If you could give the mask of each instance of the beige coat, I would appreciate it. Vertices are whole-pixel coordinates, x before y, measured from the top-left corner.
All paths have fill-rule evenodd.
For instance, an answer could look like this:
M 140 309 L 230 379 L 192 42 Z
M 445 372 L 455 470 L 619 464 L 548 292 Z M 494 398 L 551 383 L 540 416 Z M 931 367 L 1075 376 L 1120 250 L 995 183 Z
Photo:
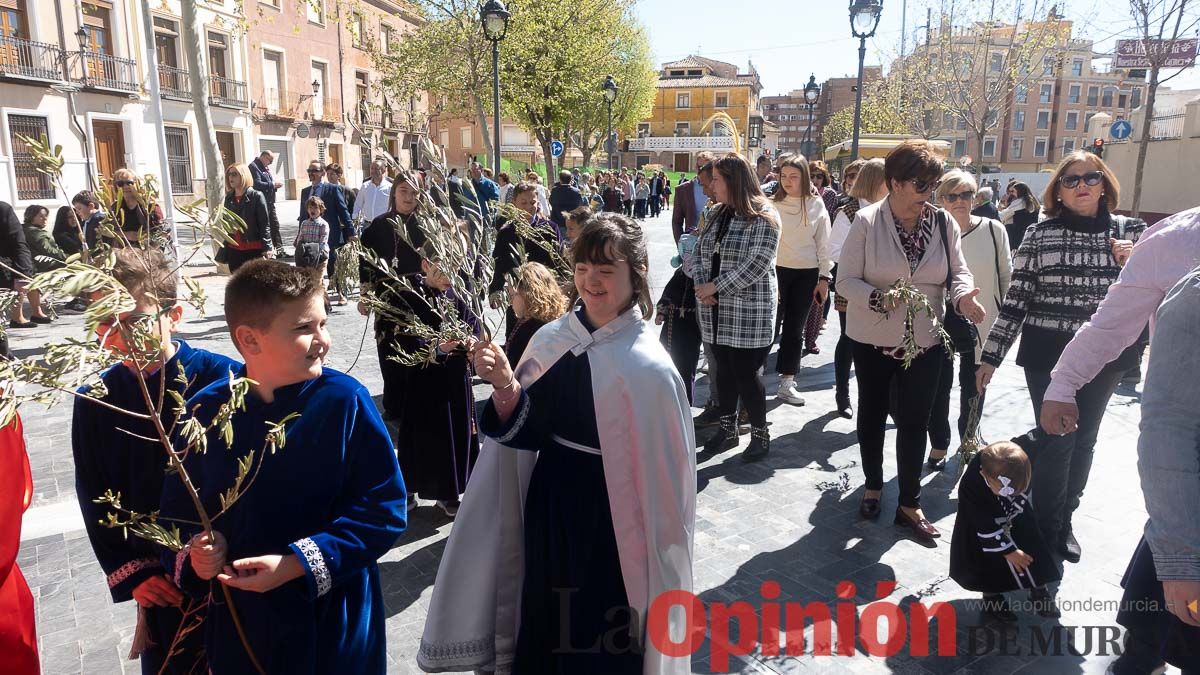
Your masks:
M 935 225 L 931 240 L 915 274 L 911 272 L 892 217 L 889 198 L 859 209 L 841 252 L 837 278 L 837 292 L 848 300 L 846 334 L 855 341 L 882 347 L 898 347 L 903 340 L 905 312 L 902 305 L 887 315 L 872 310 L 868 302 L 873 290 L 885 290 L 900 278 L 910 279 L 916 288 L 926 295 L 940 321 L 944 312 L 948 258 L 939 227 Z M 955 305 L 974 288 L 974 281 L 963 258 L 959 228 L 948 213 L 940 211 L 947 225 L 947 240 L 950 250 L 951 284 L 950 295 Z M 929 319 L 922 313 L 915 322 L 915 339 L 921 348 L 931 347 L 938 342 Z

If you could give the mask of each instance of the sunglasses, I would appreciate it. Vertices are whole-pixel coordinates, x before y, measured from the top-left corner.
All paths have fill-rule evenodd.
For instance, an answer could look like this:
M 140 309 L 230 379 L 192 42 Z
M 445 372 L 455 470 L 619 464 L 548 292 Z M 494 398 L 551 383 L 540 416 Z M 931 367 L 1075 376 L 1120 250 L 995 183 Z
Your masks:
M 1080 175 L 1064 175 L 1059 178 L 1059 182 L 1064 188 L 1073 189 L 1077 187 L 1081 181 L 1087 186 L 1095 186 L 1100 184 L 1103 179 L 1103 172 L 1099 171 L 1093 171 Z
M 134 185 L 134 182 L 129 180 L 119 180 L 114 182 L 114 185 L 119 188 L 123 188 L 128 187 Z
M 968 190 L 958 193 L 946 194 L 942 196 L 943 201 L 948 204 L 952 204 L 960 200 L 966 201 L 970 201 L 974 198 L 975 192 L 974 190 Z
M 941 184 L 941 179 L 930 180 L 916 179 L 911 179 L 907 181 L 913 184 L 915 192 L 920 193 L 927 193 L 936 190 Z

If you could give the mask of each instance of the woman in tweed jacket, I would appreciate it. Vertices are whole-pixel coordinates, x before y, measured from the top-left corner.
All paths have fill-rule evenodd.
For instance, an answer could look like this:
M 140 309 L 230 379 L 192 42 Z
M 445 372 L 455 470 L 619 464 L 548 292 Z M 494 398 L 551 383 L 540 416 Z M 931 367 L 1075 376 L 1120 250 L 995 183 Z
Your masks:
M 703 341 L 710 344 L 718 365 L 717 386 L 721 428 L 705 443 L 704 452 L 718 452 L 736 447 L 738 440 L 736 413 L 739 396 L 748 414 L 752 432 L 751 442 L 741 456 L 747 461 L 762 459 L 769 451 L 770 440 L 766 424 L 765 390 L 758 370 L 763 363 L 773 341 L 778 289 L 775 268 L 776 255 L 780 238 L 779 215 L 762 193 L 753 169 L 744 158 L 730 154 L 716 161 L 710 186 L 717 205 L 700 235 L 693 261 L 693 275 Z

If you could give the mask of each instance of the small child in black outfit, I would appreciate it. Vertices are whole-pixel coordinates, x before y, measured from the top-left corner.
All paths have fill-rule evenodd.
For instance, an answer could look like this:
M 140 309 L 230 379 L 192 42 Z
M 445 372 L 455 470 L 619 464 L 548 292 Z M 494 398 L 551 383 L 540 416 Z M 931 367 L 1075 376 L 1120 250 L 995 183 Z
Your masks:
M 1027 492 L 1032 476 L 1030 461 L 1024 450 L 1016 442 L 998 442 L 985 447 L 967 466 L 959 487 L 958 513 L 953 530 L 950 559 L 950 576 L 965 589 L 982 592 L 984 602 L 983 618 L 1006 622 L 1018 620 L 1002 593 L 1027 588 L 1040 616 L 1049 616 L 1058 613 L 1045 586 L 1062 578 L 1053 558 L 1041 537 Z

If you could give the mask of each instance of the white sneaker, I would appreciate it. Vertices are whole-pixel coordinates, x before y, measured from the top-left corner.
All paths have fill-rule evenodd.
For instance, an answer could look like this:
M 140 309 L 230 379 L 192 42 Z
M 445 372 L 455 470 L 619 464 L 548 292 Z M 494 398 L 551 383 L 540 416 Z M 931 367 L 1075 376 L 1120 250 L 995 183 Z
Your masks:
M 777 400 L 785 402 L 795 406 L 805 406 L 805 401 L 793 384 L 786 387 L 781 386 L 776 395 Z

